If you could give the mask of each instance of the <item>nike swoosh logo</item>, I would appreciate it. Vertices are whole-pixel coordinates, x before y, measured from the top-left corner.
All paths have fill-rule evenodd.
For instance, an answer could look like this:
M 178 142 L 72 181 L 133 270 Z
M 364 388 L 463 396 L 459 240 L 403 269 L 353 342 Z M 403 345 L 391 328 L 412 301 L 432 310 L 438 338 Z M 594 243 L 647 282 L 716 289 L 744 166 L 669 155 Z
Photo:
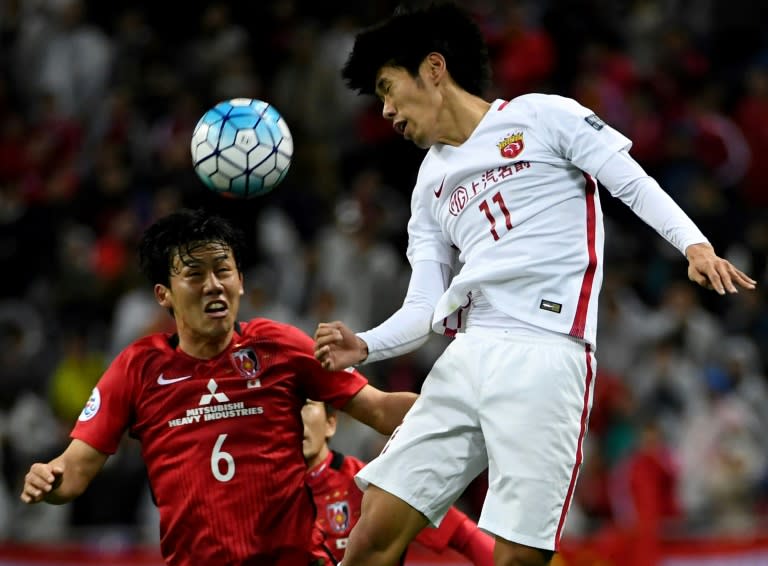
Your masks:
M 165 378 L 162 372 L 157 379 L 157 383 L 161 385 L 165 385 L 174 383 L 188 379 L 192 377 L 192 375 L 188 375 L 174 378 Z
M 446 176 L 444 176 L 444 177 L 439 188 L 440 189 L 435 190 L 434 193 L 436 198 L 439 198 L 441 195 L 443 189 L 444 183 Z

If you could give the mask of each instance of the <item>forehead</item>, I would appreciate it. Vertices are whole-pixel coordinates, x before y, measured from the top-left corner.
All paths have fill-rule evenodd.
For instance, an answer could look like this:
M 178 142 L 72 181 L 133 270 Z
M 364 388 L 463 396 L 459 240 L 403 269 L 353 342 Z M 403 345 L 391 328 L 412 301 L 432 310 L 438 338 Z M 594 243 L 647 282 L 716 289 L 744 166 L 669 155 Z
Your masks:
M 227 244 L 219 242 L 202 242 L 198 243 L 192 243 L 178 248 L 174 251 L 173 260 L 174 266 L 179 267 L 190 264 L 216 262 L 233 259 L 233 254 L 232 250 Z

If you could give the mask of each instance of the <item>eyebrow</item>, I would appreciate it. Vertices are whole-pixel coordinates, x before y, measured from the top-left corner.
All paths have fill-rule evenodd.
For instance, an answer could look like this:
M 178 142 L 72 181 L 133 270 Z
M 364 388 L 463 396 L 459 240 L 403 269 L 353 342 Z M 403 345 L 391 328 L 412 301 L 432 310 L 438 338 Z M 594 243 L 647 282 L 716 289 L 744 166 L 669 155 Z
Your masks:
M 206 262 L 194 258 L 188 255 L 189 259 L 186 260 L 182 260 L 182 269 L 187 268 L 197 268 Z M 220 254 L 211 258 L 212 263 L 220 263 L 231 259 L 230 254 L 224 252 Z
M 382 94 L 384 90 L 388 87 L 390 83 L 388 79 L 384 77 L 380 77 L 376 83 L 376 94 Z

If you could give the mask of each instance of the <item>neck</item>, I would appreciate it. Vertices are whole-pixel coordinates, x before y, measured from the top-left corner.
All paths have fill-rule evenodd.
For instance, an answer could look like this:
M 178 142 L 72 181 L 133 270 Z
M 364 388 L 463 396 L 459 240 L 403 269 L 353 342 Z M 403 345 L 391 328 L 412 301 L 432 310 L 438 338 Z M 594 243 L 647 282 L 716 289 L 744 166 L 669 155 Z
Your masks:
M 213 338 L 207 336 L 191 335 L 182 331 L 182 329 L 178 329 L 179 343 L 179 347 L 183 352 L 192 357 L 200 359 L 210 359 L 215 357 L 225 350 L 231 342 L 234 332 L 234 328 L 221 337 Z
M 330 449 L 326 443 L 321 449 L 315 456 L 307 460 L 307 465 L 309 470 L 311 471 L 318 466 L 323 463 L 330 454 Z
M 439 143 L 454 146 L 458 146 L 462 144 L 470 137 L 490 108 L 491 103 L 478 96 L 469 93 L 455 86 L 451 86 L 444 94 L 444 104 L 438 121 L 446 127 L 438 138 Z

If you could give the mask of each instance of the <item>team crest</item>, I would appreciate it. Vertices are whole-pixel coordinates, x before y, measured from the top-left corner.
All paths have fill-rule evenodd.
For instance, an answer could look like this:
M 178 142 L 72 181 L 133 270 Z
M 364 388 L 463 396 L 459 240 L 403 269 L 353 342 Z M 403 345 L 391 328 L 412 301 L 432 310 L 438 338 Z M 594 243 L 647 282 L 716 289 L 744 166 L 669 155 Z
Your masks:
M 231 354 L 231 357 L 233 364 L 243 378 L 250 380 L 256 376 L 260 370 L 260 367 L 258 359 L 252 348 L 245 348 L 236 351 Z
M 341 501 L 332 503 L 326 505 L 326 516 L 331 529 L 337 533 L 344 533 L 349 529 L 350 523 L 350 511 L 348 501 Z
M 510 159 L 517 157 L 524 149 L 523 132 L 518 132 L 509 135 L 499 142 L 497 144 L 502 157 Z

